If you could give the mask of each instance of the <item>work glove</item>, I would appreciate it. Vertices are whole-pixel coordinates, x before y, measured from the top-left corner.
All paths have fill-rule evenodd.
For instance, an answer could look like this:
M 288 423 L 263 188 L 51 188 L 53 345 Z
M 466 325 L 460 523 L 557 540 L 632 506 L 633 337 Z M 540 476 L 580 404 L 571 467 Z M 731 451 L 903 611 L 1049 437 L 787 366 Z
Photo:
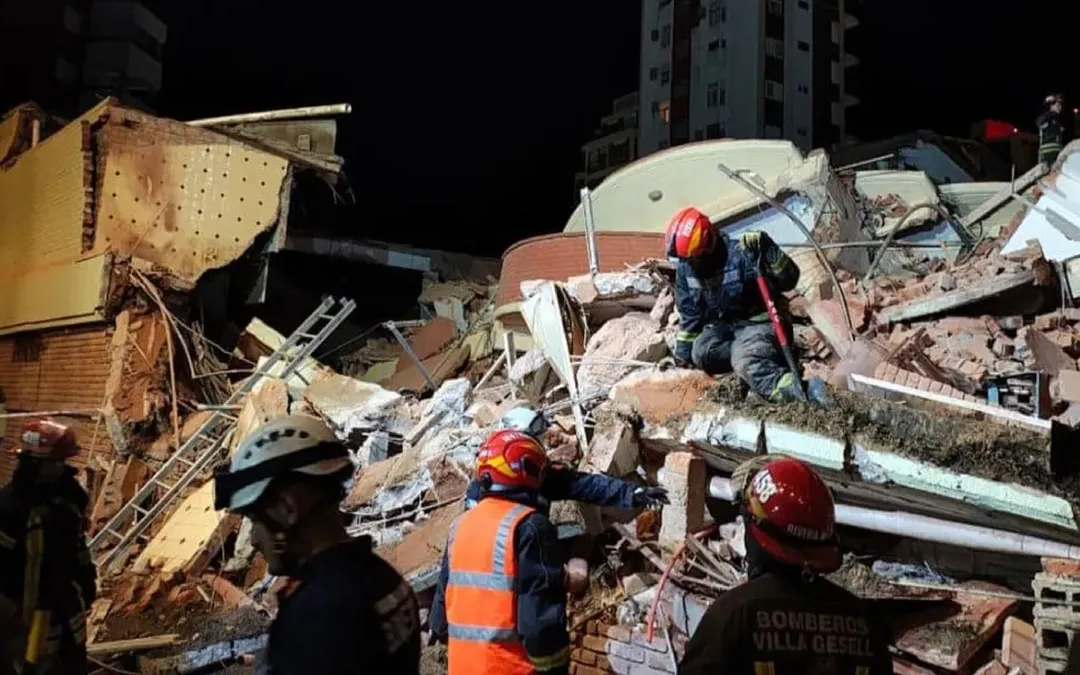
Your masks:
M 644 507 L 650 510 L 656 510 L 660 508 L 664 505 L 670 504 L 666 488 L 660 487 L 649 486 L 647 487 L 638 487 L 633 494 L 633 503 L 634 507 L 640 508 Z
M 753 231 L 749 231 L 741 234 L 739 239 L 740 243 L 745 250 L 750 253 L 756 258 L 761 254 L 763 236 L 761 232 Z

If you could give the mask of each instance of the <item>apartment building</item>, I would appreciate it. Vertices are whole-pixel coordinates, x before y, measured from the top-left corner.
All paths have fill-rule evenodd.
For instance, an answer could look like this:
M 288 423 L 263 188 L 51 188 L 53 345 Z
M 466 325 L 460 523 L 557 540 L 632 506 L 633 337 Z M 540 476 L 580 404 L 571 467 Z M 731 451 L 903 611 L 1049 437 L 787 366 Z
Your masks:
M 70 117 L 76 112 L 90 3 L 86 0 L 0 0 L 0 114 L 14 106 L 32 99 L 51 114 Z
M 851 72 L 859 62 L 849 49 L 848 32 L 858 26 L 858 0 L 642 0 L 639 151 L 643 155 L 690 141 L 717 138 L 784 138 L 807 150 L 851 140 L 847 133 L 847 111 L 859 102 L 853 91 Z
M 602 118 L 599 128 L 595 132 L 593 138 L 584 144 L 581 149 L 581 168 L 575 175 L 575 196 L 585 185 L 593 189 L 607 176 L 622 166 L 637 158 L 638 130 L 638 93 L 634 92 L 620 97 L 614 100 L 611 114 Z
M 162 50 L 167 38 L 167 25 L 140 3 L 132 0 L 95 0 L 92 5 L 82 75 L 81 108 L 87 109 L 106 96 L 114 96 L 127 106 L 153 112 L 162 83 Z

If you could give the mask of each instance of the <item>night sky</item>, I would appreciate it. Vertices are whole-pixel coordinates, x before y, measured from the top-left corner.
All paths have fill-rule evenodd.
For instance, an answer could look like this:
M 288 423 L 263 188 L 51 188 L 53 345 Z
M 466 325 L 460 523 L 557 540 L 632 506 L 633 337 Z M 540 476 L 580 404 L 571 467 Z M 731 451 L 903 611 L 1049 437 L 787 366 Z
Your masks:
M 169 26 L 159 113 L 182 119 L 323 103 L 350 102 L 353 114 L 339 119 L 338 152 L 343 155 L 357 206 L 337 210 L 338 225 L 356 236 L 496 256 L 518 238 L 561 229 L 574 204 L 573 173 L 578 167 L 579 149 L 616 97 L 637 89 L 640 0 L 551 0 L 541 3 L 363 3 L 365 11 L 343 12 L 346 3 L 318 0 L 272 5 L 254 0 L 146 2 Z M 992 116 L 1032 129 L 1041 98 L 1051 89 L 1070 91 L 1071 74 L 1055 65 L 1072 61 L 1072 41 L 1047 39 L 1046 45 L 1032 46 L 1040 35 L 1054 37 L 1038 27 L 1040 1 L 996 8 L 967 0 L 867 0 L 853 43 L 859 49 L 861 106 L 850 131 L 867 140 L 924 128 L 965 136 L 971 122 Z M 1049 29 L 1061 33 L 1073 22 L 1057 13 Z

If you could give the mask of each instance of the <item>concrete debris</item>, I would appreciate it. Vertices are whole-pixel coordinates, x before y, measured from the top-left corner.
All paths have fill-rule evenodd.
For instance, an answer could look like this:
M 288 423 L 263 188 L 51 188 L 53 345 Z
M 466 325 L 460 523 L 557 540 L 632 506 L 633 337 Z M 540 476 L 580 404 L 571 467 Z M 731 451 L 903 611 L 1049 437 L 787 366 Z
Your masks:
M 1048 559 L 1037 573 L 1032 550 L 1079 558 L 1080 463 L 1074 452 L 1080 431 L 1080 308 L 1071 306 L 1080 286 L 1080 247 L 1057 236 L 1080 212 L 1078 144 L 1067 149 L 1061 171 L 1043 180 L 1037 210 L 1025 207 L 992 228 L 966 230 L 1008 202 L 994 191 L 958 218 L 945 218 L 953 198 L 918 171 L 836 173 L 826 155 L 770 146 L 776 170 L 758 178 L 768 199 L 719 174 L 700 202 L 726 234 L 762 229 L 787 248 L 803 273 L 788 299 L 801 374 L 829 382 L 831 407 L 763 404 L 732 375 L 716 376 L 673 366 L 668 356 L 678 325 L 672 266 L 661 259 L 625 260 L 588 275 L 582 267 L 537 261 L 528 271 L 503 270 L 504 287 L 488 272 L 448 277 L 409 258 L 420 292 L 393 324 L 343 325 L 338 339 L 313 350 L 273 311 L 213 336 L 234 349 L 219 349 L 203 333 L 188 292 L 206 269 L 228 268 L 197 240 L 194 265 L 133 241 L 125 252 L 135 260 L 110 270 L 129 290 L 108 300 L 113 323 L 104 323 L 97 289 L 83 326 L 41 331 L 39 361 L 22 358 L 34 350 L 26 329 L 0 326 L 0 383 L 8 410 L 31 410 L 36 400 L 105 402 L 102 429 L 76 427 L 88 450 L 79 467 L 92 471 L 93 529 L 110 519 L 174 452 L 219 414 L 233 451 L 259 424 L 290 411 L 322 418 L 348 447 L 358 465 L 341 507 L 354 535 L 366 534 L 428 601 L 450 528 L 460 513 L 479 447 L 513 406 L 532 406 L 552 423 L 542 438 L 552 460 L 583 471 L 667 487 L 671 503 L 658 512 L 617 511 L 557 500 L 549 512 L 561 538 L 592 565 L 588 586 L 570 602 L 573 673 L 668 673 L 713 597 L 744 581 L 745 525 L 720 485 L 740 463 L 757 456 L 790 455 L 814 465 L 834 491 L 848 563 L 833 580 L 872 602 L 915 601 L 928 611 L 894 619 L 896 672 L 1059 672 L 1068 639 L 1080 626 L 1054 599 L 1080 599 L 1080 562 Z M 259 607 L 273 583 L 251 541 L 251 523 L 213 513 L 208 481 L 200 479 L 111 568 L 92 620 L 98 642 L 177 632 L 181 641 L 162 664 L 183 670 L 216 654 L 230 658 L 266 628 L 249 622 L 197 640 L 197 628 L 230 612 Z M 104 383 L 91 393 L 58 390 L 74 357 L 92 349 L 100 369 L 76 381 Z M 674 622 L 671 644 L 641 626 L 652 607 Z M 983 539 L 943 542 L 939 529 L 982 527 Z M 818 243 L 835 244 L 820 258 L 786 212 L 802 220 Z M 1029 617 L 1013 594 L 1027 585 L 1038 599 Z M 273 223 L 269 216 L 235 239 L 250 243 Z M 116 253 L 87 233 L 89 257 Z M 942 598 L 954 598 L 957 612 L 942 619 Z M 24 163 L 0 167 L 0 205 L 7 174 Z M 57 317 L 21 317 L 31 328 Z M 36 151 L 18 143 L 0 153 Z M 1002 634 L 1000 655 L 986 648 Z M 220 255 L 239 258 L 249 244 Z
M 596 400 L 628 374 L 658 361 L 668 354 L 668 347 L 659 327 L 648 314 L 634 312 L 606 323 L 590 339 L 577 374 L 582 400 Z

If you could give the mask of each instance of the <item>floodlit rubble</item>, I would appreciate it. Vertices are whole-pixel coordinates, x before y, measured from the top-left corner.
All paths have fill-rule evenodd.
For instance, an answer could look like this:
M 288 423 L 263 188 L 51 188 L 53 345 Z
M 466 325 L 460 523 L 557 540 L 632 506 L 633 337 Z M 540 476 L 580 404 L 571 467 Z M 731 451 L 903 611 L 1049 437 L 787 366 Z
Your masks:
M 792 252 L 804 277 L 789 299 L 803 374 L 827 380 L 834 405 L 825 409 L 757 400 L 732 376 L 712 377 L 667 365 L 678 322 L 670 262 L 650 258 L 589 274 L 524 280 L 519 311 L 530 341 L 523 349 L 496 319 L 497 278 L 428 278 L 417 300 L 426 319 L 379 325 L 318 359 L 310 346 L 339 323 L 286 335 L 255 317 L 229 350 L 211 343 L 183 308 L 201 275 L 237 256 L 276 220 L 293 171 L 337 169 L 341 162 L 300 157 L 207 129 L 190 132 L 207 154 L 240 152 L 275 162 L 274 209 L 251 201 L 246 179 L 219 193 L 244 228 L 218 249 L 191 223 L 194 263 L 139 230 L 143 196 L 136 182 L 117 181 L 123 200 L 99 185 L 90 217 L 75 209 L 86 257 L 42 272 L 68 284 L 89 264 L 105 306 L 74 298 L 68 312 L 89 317 L 67 332 L 52 332 L 51 306 L 12 320 L 25 307 L 9 302 L 0 348 L 26 359 L 25 325 L 43 331 L 37 342 L 52 351 L 100 350 L 95 376 L 103 382 L 78 403 L 100 413 L 78 423 L 92 478 L 92 528 L 103 588 L 90 616 L 90 655 L 145 672 L 192 672 L 214 661 L 238 660 L 259 650 L 284 579 L 271 578 L 251 543 L 250 523 L 214 510 L 208 463 L 189 474 L 169 466 L 178 453 L 220 460 L 263 421 L 288 412 L 320 416 L 349 445 L 359 466 L 342 507 L 353 535 L 364 535 L 429 600 L 450 526 L 461 511 L 477 448 L 509 409 L 523 404 L 544 410 L 552 424 L 544 439 L 553 459 L 585 471 L 666 485 L 673 501 L 660 512 L 633 513 L 569 503 L 551 505 L 566 552 L 589 560 L 589 587 L 569 600 L 574 674 L 671 672 L 710 600 L 742 581 L 743 533 L 727 477 L 737 464 L 761 452 L 799 457 L 815 466 L 834 490 L 847 558 L 834 580 L 874 604 L 893 626 L 897 673 L 1060 672 L 1073 631 L 1080 576 L 1076 442 L 1080 419 L 1080 320 L 1072 262 L 1080 250 L 1080 156 L 1071 145 L 1050 174 L 1037 171 L 963 209 L 919 172 L 834 172 L 820 150 L 758 196 L 734 180 L 716 184 L 729 232 L 761 227 Z M 184 139 L 183 125 L 105 106 L 93 112 L 87 129 L 104 129 L 105 166 L 141 156 L 123 135 L 165 124 L 168 138 Z M 16 377 L 0 367 L 9 410 L 39 410 Z M 0 182 L 54 143 L 51 139 L 0 166 Z M 314 315 L 347 316 L 355 305 L 330 298 Z M 801 218 L 821 250 L 796 237 L 789 217 Z M 123 516 L 133 500 L 157 515 L 144 522 Z M 102 532 L 132 533 L 143 535 L 116 545 Z M 166 474 L 183 481 L 175 492 L 154 482 Z M 200 445 L 199 437 L 212 432 L 216 445 Z

